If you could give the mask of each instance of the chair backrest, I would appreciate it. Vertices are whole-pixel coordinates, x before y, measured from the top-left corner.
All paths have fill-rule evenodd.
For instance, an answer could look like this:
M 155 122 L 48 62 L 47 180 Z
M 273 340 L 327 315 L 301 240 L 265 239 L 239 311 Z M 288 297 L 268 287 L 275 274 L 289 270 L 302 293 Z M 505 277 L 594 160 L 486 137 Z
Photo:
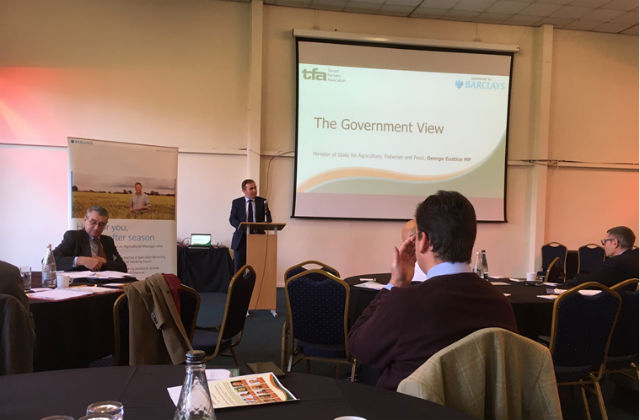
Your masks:
M 605 258 L 605 253 L 604 248 L 597 244 L 593 243 L 589 243 L 578 248 L 578 273 L 590 273 L 598 270 L 603 263 Z
M 26 306 L 16 297 L 10 294 L 0 293 L 0 375 L 24 373 L 28 373 L 33 371 L 35 337 L 32 317 L 27 304 Z
M 621 298 L 619 294 L 600 283 L 592 282 L 587 282 L 568 290 L 556 298 L 553 308 L 552 326 L 549 347 L 554 361 L 554 365 L 567 367 L 590 366 L 593 371 L 598 371 L 598 379 L 604 373 L 604 363 L 606 359 L 612 334 L 621 306 Z
M 562 418 L 561 410 L 551 356 L 549 350 L 541 344 L 512 332 L 501 328 L 486 328 L 474 332 L 437 352 L 409 376 L 400 382 L 396 391 L 460 410 L 473 417 L 487 419 Z
M 285 281 L 290 278 L 305 271 L 307 271 L 316 268 L 321 269 L 330 273 L 336 277 L 340 277 L 338 270 L 326 264 L 316 260 L 307 260 L 295 265 L 290 267 L 285 271 L 284 276 Z
M 564 273 L 561 262 L 559 257 L 555 257 L 547 268 L 544 274 L 544 282 L 553 282 L 560 283 L 564 282 L 565 278 Z
M 114 365 L 128 365 L 129 361 L 129 313 L 127 296 L 124 293 L 118 297 L 114 303 L 113 311 L 114 327 Z M 179 288 L 180 306 L 180 317 L 189 338 L 192 342 L 201 300 L 199 293 L 194 289 L 181 283 Z
M 542 271 L 546 272 L 549 266 L 553 260 L 557 257 L 559 258 L 563 273 L 566 265 L 567 247 L 557 242 L 551 242 L 542 246 L 541 250 L 542 258 Z
M 289 326 L 290 344 L 295 339 L 310 343 L 333 345 L 344 343 L 347 356 L 349 356 L 347 341 L 347 332 L 348 308 L 350 289 L 347 283 L 330 273 L 321 269 L 303 271 L 285 281 L 285 291 L 287 303 L 287 322 Z
M 238 270 L 233 276 L 229 285 L 223 318 L 220 327 L 218 339 L 218 349 L 223 341 L 230 340 L 243 331 L 245 321 L 256 279 L 256 271 L 249 265 L 245 265 Z
M 608 355 L 611 357 L 618 357 L 629 356 L 637 358 L 639 351 L 638 343 L 639 339 L 639 303 L 638 282 L 638 278 L 632 278 L 619 283 L 610 288 L 615 291 L 621 296 L 622 302 L 622 306 L 613 334 Z

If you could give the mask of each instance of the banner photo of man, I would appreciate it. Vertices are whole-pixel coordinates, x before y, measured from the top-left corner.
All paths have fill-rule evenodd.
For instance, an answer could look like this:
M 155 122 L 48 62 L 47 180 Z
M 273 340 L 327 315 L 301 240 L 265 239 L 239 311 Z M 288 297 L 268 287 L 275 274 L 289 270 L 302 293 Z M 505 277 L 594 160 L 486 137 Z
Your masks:
M 87 209 L 96 205 L 104 207 L 109 212 L 109 220 L 103 233 L 112 237 L 128 268 L 129 274 L 141 279 L 158 272 L 175 273 L 177 264 L 175 247 L 177 235 L 176 212 L 176 195 L 178 148 L 167 147 L 78 138 L 68 138 L 70 170 L 71 228 L 76 229 L 82 227 Z

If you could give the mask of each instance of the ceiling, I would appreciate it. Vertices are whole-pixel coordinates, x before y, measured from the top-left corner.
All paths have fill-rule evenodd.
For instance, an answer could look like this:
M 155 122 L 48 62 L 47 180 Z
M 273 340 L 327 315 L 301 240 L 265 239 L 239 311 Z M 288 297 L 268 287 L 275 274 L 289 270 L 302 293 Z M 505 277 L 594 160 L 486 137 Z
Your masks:
M 638 35 L 638 0 L 264 0 L 265 4 L 302 8 L 416 18 L 440 19 L 495 24 L 534 26 L 550 24 L 556 28 L 633 35 Z

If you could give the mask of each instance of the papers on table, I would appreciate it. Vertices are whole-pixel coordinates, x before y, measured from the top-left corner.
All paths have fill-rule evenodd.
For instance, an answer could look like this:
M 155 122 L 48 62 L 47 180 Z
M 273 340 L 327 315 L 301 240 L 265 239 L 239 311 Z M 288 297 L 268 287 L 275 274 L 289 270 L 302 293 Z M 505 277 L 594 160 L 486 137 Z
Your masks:
M 295 396 L 279 382 L 273 373 L 262 373 L 249 375 L 239 376 L 231 378 L 211 381 L 208 382 L 209 389 L 213 405 L 216 410 L 222 408 L 266 404 L 297 400 Z M 175 405 L 177 406 L 182 386 L 177 386 L 166 389 Z
M 522 279 L 510 277 L 509 280 L 511 281 L 520 283 L 521 282 L 525 282 L 526 279 Z
M 379 290 L 384 288 L 386 286 L 383 284 L 381 284 L 374 281 L 365 281 L 365 282 L 355 285 L 355 287 L 359 287 L 364 288 Z
M 552 295 L 546 294 L 548 295 L 537 295 L 536 297 L 549 300 L 553 300 L 557 298 L 559 296 L 557 295 Z
M 33 299 L 47 300 L 52 301 L 58 301 L 76 298 L 95 294 L 106 293 L 111 293 L 118 292 L 118 290 L 110 288 L 93 286 L 78 286 L 80 287 L 60 288 L 62 289 L 38 288 L 32 289 L 32 292 L 27 293 L 27 296 Z
M 509 286 L 510 284 L 505 282 L 499 281 L 492 281 L 491 284 L 495 286 Z
M 549 282 L 546 282 L 542 283 L 543 285 L 548 286 L 555 287 L 559 286 L 559 283 Z
M 67 288 L 63 289 L 50 289 L 33 293 L 29 293 L 28 295 L 30 298 L 46 300 L 57 301 L 65 300 L 93 294 L 93 292 L 89 291 L 77 291 L 72 288 Z
M 511 293 L 503 293 L 503 295 L 507 297 L 511 296 Z
M 58 271 L 57 274 L 63 274 L 68 276 L 72 279 L 81 278 L 87 278 L 110 279 L 118 279 L 128 277 L 132 277 L 127 273 L 116 271 L 102 271 L 98 272 L 88 271 L 74 271 L 64 272 Z

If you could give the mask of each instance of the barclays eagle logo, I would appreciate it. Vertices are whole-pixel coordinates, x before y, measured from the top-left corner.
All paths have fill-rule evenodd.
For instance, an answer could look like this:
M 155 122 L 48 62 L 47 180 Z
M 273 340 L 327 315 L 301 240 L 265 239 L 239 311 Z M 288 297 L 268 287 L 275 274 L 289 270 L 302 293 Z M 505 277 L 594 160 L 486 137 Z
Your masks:
M 459 90 L 463 85 L 463 81 L 459 80 L 458 79 L 455 83 L 456 86 Z

